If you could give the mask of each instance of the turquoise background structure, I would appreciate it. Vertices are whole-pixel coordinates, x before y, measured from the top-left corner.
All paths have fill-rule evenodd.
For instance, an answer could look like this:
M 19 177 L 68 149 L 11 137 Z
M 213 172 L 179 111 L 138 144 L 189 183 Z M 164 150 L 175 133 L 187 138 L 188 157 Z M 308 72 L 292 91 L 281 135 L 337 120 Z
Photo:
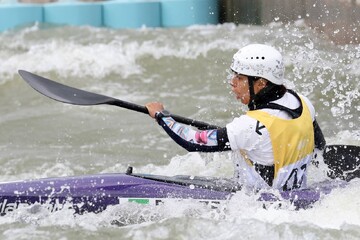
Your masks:
M 161 0 L 162 9 L 161 7 L 162 25 L 164 27 L 182 27 L 197 24 L 216 24 L 219 22 L 218 5 L 218 0 Z
M 161 27 L 161 5 L 159 1 L 146 1 L 134 0 L 130 1 L 120 0 L 115 1 L 109 1 L 103 3 L 103 22 L 104 26 L 114 28 L 138 28 L 143 26 L 150 27 Z
M 112 1 L 94 2 L 89 2 L 71 1 L 40 4 L 26 4 L 22 3 L 6 4 L 0 4 L 0 31 L 1 31 L 25 25 L 30 25 L 36 22 L 40 22 L 63 25 L 85 26 L 85 25 L 97 27 L 124 28 L 155 27 L 184 27 L 196 24 L 215 24 L 219 23 L 219 9 L 217 0 L 110 0 Z
M 56 3 L 51 3 L 43 5 L 44 13 L 44 19 L 43 17 L 44 22 L 49 23 L 56 24 L 75 25 L 79 26 L 84 25 L 88 25 L 98 27 L 102 26 L 102 8 L 101 4 L 97 3 L 73 2 L 54 2 Z
M 35 22 L 43 22 L 43 9 L 41 5 L 33 4 L 0 4 L 0 31 L 20 26 L 31 24 Z

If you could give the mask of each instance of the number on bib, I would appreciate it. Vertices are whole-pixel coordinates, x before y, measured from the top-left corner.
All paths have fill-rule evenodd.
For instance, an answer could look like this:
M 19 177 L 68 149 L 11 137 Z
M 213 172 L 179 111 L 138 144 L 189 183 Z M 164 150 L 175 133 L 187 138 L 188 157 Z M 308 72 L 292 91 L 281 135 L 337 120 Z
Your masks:
M 298 168 L 293 169 L 285 183 L 283 187 L 283 191 L 288 191 L 300 188 L 304 179 L 304 173 L 306 170 L 307 165 L 305 164 L 301 166 L 299 170 Z M 298 182 L 298 173 L 301 172 L 301 178 Z

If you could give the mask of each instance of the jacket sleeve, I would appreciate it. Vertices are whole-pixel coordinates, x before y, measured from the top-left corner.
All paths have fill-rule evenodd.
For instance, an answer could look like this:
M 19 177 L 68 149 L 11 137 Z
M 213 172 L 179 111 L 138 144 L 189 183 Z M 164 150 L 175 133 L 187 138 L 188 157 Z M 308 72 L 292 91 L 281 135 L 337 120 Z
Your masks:
M 230 148 L 229 141 L 227 135 L 226 128 L 206 130 L 195 130 L 185 125 L 181 124 L 177 122 L 171 117 L 158 117 L 157 120 L 159 124 L 174 141 L 185 149 L 190 152 L 218 152 L 222 151 L 231 150 Z

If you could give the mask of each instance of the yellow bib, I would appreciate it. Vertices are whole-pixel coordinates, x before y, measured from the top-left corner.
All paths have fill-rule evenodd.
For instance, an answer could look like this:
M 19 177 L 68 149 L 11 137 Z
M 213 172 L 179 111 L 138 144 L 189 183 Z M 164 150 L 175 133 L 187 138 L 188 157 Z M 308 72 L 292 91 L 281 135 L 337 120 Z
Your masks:
M 275 166 L 274 179 L 275 179 L 280 169 L 296 162 L 302 159 L 313 152 L 314 148 L 314 136 L 313 123 L 310 112 L 304 100 L 300 97 L 303 108 L 302 114 L 298 118 L 289 120 L 280 118 L 260 110 L 255 110 L 247 112 L 247 115 L 257 120 L 265 126 L 269 133 L 272 144 L 274 156 L 274 168 Z

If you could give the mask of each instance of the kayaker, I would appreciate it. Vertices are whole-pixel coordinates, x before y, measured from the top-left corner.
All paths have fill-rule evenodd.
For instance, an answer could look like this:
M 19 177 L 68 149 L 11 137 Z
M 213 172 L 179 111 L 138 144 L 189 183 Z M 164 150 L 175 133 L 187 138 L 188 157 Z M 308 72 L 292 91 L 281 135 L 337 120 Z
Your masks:
M 271 187 L 285 191 L 305 187 L 307 168 L 313 156 L 314 148 L 323 149 L 325 145 L 325 140 L 321 130 L 315 119 L 315 110 L 309 99 L 289 89 L 284 86 L 284 65 L 281 53 L 271 46 L 260 44 L 252 44 L 242 48 L 234 54 L 231 66 L 230 86 L 237 99 L 248 106 L 249 110 L 246 114 L 234 119 L 223 128 L 208 130 L 196 130 L 188 126 L 179 123 L 169 116 L 169 112 L 165 110 L 162 103 L 154 102 L 146 104 L 150 116 L 156 119 L 172 139 L 188 151 L 211 152 L 231 150 L 235 165 L 235 176 L 240 184 L 258 189 Z

